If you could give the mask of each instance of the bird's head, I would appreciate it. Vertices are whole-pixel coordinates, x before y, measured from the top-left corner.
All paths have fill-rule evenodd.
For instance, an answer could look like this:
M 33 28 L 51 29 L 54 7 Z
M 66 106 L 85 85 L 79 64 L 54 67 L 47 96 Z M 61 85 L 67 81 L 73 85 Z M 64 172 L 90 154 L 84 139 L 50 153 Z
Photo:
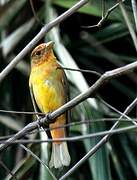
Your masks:
M 31 61 L 32 65 L 38 65 L 44 62 L 49 60 L 51 55 L 52 56 L 54 57 L 53 52 L 53 48 L 54 42 L 51 41 L 47 43 L 43 43 L 39 45 L 32 51 L 31 56 Z

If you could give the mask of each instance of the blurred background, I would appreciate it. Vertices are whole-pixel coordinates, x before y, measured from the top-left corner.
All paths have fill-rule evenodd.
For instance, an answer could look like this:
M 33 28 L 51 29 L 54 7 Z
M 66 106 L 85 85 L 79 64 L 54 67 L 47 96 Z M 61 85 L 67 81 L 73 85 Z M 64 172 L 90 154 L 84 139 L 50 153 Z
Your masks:
M 63 66 L 68 68 L 92 70 L 101 74 L 107 71 L 117 68 L 136 61 L 136 51 L 126 23 L 119 6 L 113 11 L 103 23 L 101 27 L 95 27 L 87 28 L 87 26 L 92 26 L 97 24 L 108 10 L 118 2 L 111 0 L 89 0 L 89 3 L 84 6 L 78 11 L 64 21 L 58 26 L 52 29 L 38 44 L 51 40 L 55 42 L 54 50 L 57 57 Z M 24 0 L 0 0 L 0 70 L 2 71 L 7 65 L 34 37 L 41 29 L 43 25 L 51 21 L 71 7 L 78 1 L 74 0 L 34 0 L 30 1 Z M 74 137 L 74 136 L 83 135 L 100 132 L 100 131 L 109 130 L 116 121 L 109 121 L 110 118 L 115 120 L 120 117 L 119 113 L 109 107 L 108 104 L 123 112 L 136 97 L 136 87 L 137 81 L 136 70 L 127 75 L 123 75 L 112 80 L 108 83 L 103 85 L 92 97 L 72 109 L 72 115 L 71 122 L 82 122 L 80 125 L 70 126 L 69 131 L 69 136 Z M 137 158 L 136 154 L 137 148 L 137 143 L 136 130 L 121 134 L 117 134 L 112 136 L 107 144 L 100 149 L 90 158 L 81 165 L 68 179 L 107 180 L 128 180 L 137 178 Z M 33 111 L 28 84 L 30 69 L 30 51 L 0 84 L 0 110 L 26 111 Z M 2 154 L 0 160 L 0 179 L 34 179 L 49 180 L 54 178 L 49 175 L 49 171 L 28 152 L 25 151 L 19 144 L 15 144 L 6 149 Z M 0 112 L 0 141 L 5 140 L 5 136 L 14 134 L 20 130 L 35 118 L 32 116 L 23 114 L 5 113 Z M 76 72 L 66 70 L 70 89 L 70 99 L 92 86 L 99 77 L 93 73 Z M 55 170 L 51 170 L 58 178 L 74 165 L 102 138 L 97 138 L 92 138 L 74 142 L 69 142 L 69 146 L 72 162 L 68 169 L 62 169 L 57 172 Z M 47 164 L 48 151 L 50 151 L 50 145 L 46 143 L 42 143 L 42 149 L 40 143 L 24 144 L 36 155 Z M 122 5 L 128 17 L 135 32 L 135 25 L 131 1 L 127 0 Z M 36 131 L 25 138 L 32 139 L 45 138 Z M 132 118 L 136 118 L 136 107 L 128 114 Z M 132 125 L 132 122 L 121 122 L 119 127 L 124 127 Z M 15 175 L 13 178 L 10 173 Z

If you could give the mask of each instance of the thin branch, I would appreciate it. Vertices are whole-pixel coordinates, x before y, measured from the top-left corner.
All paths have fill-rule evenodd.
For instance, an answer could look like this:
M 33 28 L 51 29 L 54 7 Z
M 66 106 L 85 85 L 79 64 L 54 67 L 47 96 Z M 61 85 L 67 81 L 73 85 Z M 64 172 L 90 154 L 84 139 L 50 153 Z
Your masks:
M 81 126 L 83 124 L 90 124 L 88 125 L 98 122 L 111 122 L 109 121 L 113 122 L 118 121 L 118 118 L 99 118 L 101 119 L 96 119 L 81 121 L 77 121 L 70 123 L 62 125 L 57 127 L 51 128 L 44 128 L 44 131 L 50 131 L 54 129 L 58 129 L 63 128 L 75 126 Z M 27 133 L 29 134 L 24 134 L 24 137 L 28 139 L 28 138 L 27 136 L 31 134 L 33 134 L 39 132 L 43 132 L 43 130 L 41 129 L 39 130 L 35 129 L 37 130 L 32 130 L 34 131 Z M 0 140 L 6 140 L 14 136 L 16 134 L 10 134 L 12 135 L 0 136 Z M 134 118 L 130 119 L 123 119 L 125 118 L 121 119 L 121 122 L 130 122 L 134 121 L 137 122 L 137 119 Z
M 8 74 L 21 60 L 36 44 L 37 42 L 38 44 L 39 40 L 43 38 L 47 32 L 60 23 L 66 19 L 74 13 L 83 6 L 88 3 L 89 0 L 80 0 L 79 2 L 75 4 L 72 8 L 69 9 L 65 12 L 52 21 L 45 25 L 41 30 L 31 41 L 16 57 L 12 60 L 0 74 L 0 82 L 2 82 L 2 81 Z
M 119 124 L 121 119 L 123 118 L 124 114 L 128 114 L 132 109 L 134 106 L 134 102 L 133 104 L 134 100 L 125 110 L 123 113 L 123 115 L 121 115 L 118 121 L 113 125 L 109 131 L 109 133 L 102 138 L 87 154 L 78 162 L 65 174 L 58 180 L 63 180 L 65 179 L 70 175 L 77 169 L 89 158 L 97 151 L 108 141 L 112 134 L 111 133 L 114 129 L 118 127 Z M 135 125 L 136 126 L 137 128 L 137 125 Z
M 26 140 L 22 139 L 14 141 L 11 143 L 9 144 L 16 144 L 20 143 L 24 144 L 37 143 L 58 142 L 70 141 L 72 142 L 79 141 L 90 138 L 100 137 L 106 135 L 111 135 L 116 134 L 123 133 L 127 132 L 131 130 L 135 130 L 137 129 L 137 125 L 133 125 L 131 126 L 130 126 L 122 128 L 115 129 L 110 131 L 110 130 L 103 131 L 95 133 L 88 134 L 84 135 L 81 135 L 73 137 L 58 138 L 54 139 L 49 139 L 51 138 L 44 140 L 38 139 L 30 140 Z M 6 142 L 7 141 L 0 140 L 0 143 L 5 144 Z M 119 122 L 118 120 L 116 123 Z
M 136 30 L 137 33 L 137 5 L 136 0 L 131 0 L 132 8 L 135 22 Z
M 58 69 L 63 69 L 72 71 L 76 71 L 81 72 L 94 74 L 100 77 L 101 75 L 101 73 L 94 71 L 82 69 L 78 69 L 70 68 L 62 67 L 58 67 Z
M 15 180 L 17 180 L 17 178 L 11 171 L 0 158 L 0 165 L 5 169 L 7 173 L 11 175 L 11 177 Z
M 120 120 L 125 116 L 123 115 L 130 113 L 128 112 L 132 112 L 131 111 L 137 103 L 137 98 L 135 98 L 131 103 L 128 107 L 127 105 L 127 107 L 122 115 L 120 116 L 119 121 L 116 122 L 119 123 L 120 123 Z M 136 122 L 132 120 L 132 123 L 137 126 L 137 123 Z
M 88 90 L 82 93 L 59 108 L 53 112 L 47 115 L 45 116 L 47 117 L 41 118 L 41 119 L 31 123 L 26 126 L 13 137 L 12 137 L 6 141 L 6 143 L 1 145 L 0 148 L 0 152 L 4 150 L 6 148 L 14 141 L 20 138 L 25 135 L 25 134 L 30 132 L 38 127 L 38 125 L 42 126 L 43 125 L 46 123 L 50 124 L 49 123 L 54 119 L 62 114 L 66 111 L 72 108 L 78 104 L 82 102 L 93 94 L 105 83 L 112 79 L 116 77 L 130 72 L 136 68 L 137 68 L 137 61 L 132 63 L 131 63 L 123 67 L 119 68 L 109 71 L 108 71 L 101 76 Z
M 44 162 L 37 156 L 28 148 L 26 147 L 22 144 L 20 144 L 21 147 L 30 154 L 44 166 L 47 170 L 53 179 L 53 180 L 57 180 L 57 179 L 52 172 Z
M 93 123 L 100 122 L 107 122 L 114 121 L 118 121 L 118 118 L 106 118 L 108 119 L 104 118 L 99 118 L 101 119 L 96 119 L 81 121 L 80 122 L 78 121 L 67 124 L 62 125 L 57 127 L 51 128 L 44 128 L 44 131 L 43 129 L 37 130 L 33 130 L 35 131 L 29 132 L 30 133 L 24 135 L 26 138 L 26 135 L 34 134 L 34 133 L 46 131 L 50 131 L 54 129 L 67 128 L 65 127 L 79 126 L 83 124 L 91 124 L 91 127 Z M 14 136 L 16 134 L 10 134 L 12 135 L 2 136 L 0 138 L 0 143 L 1 143 L 5 142 L 1 140 L 6 140 Z M 122 119 L 119 121 L 124 122 L 133 122 L 131 121 L 137 122 L 137 119 L 133 118 L 134 119 Z M 25 141 L 27 142 L 30 140 L 26 141 L 28 140 Z
M 125 109 L 126 113 L 125 114 L 128 114 L 129 112 L 131 112 L 132 109 L 137 105 L 137 97 L 133 100 L 133 102 L 126 108 L 126 110 Z M 132 120 L 133 124 L 137 125 L 137 123 L 134 121 Z M 123 117 L 125 117 L 123 116 Z M 124 114 L 123 114 L 124 115 Z
M 101 102 L 111 109 L 116 112 L 120 115 L 121 115 L 126 118 L 128 118 L 126 119 L 131 121 L 132 119 L 128 116 L 125 114 L 124 114 L 114 107 L 105 101 L 99 96 L 96 97 L 101 101 L 99 102 Z
M 46 113 L 36 112 L 20 111 L 18 111 L 6 110 L 0 109 L 0 112 L 3 113 L 15 114 L 19 114 L 32 115 L 46 115 Z
M 86 28 L 89 29 L 87 28 L 101 27 L 103 23 L 107 20 L 108 17 L 112 12 L 113 11 L 120 5 L 120 3 L 125 1 L 126 0 L 122 0 L 120 1 L 113 6 L 107 10 L 105 14 L 103 13 L 105 15 L 103 15 L 101 20 L 95 25 L 87 26 L 83 26 L 81 27 Z
M 35 8 L 34 10 L 34 5 L 32 0 L 28 0 L 30 1 L 30 5 L 32 10 L 32 12 L 36 21 L 36 23 L 37 21 L 39 25 L 40 24 L 42 26 L 46 25 L 42 23 L 36 13 Z

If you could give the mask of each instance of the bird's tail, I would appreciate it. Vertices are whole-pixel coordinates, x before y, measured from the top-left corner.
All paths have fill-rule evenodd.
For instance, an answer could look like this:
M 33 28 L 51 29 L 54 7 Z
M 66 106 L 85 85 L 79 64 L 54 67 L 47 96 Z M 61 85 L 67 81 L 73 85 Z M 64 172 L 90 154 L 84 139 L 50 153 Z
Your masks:
M 64 166 L 69 166 L 71 160 L 68 150 L 67 144 L 66 142 L 62 142 L 60 143 L 52 143 L 52 148 L 51 159 L 49 163 L 50 168 L 60 168 Z

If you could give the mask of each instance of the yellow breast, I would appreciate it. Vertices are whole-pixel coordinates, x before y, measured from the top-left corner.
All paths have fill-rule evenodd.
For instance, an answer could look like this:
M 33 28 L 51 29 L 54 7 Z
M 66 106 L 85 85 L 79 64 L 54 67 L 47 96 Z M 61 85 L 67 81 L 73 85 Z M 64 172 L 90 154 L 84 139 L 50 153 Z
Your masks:
M 30 85 L 31 83 L 33 93 L 37 104 L 39 108 L 42 112 L 49 112 L 53 111 L 59 107 L 64 104 L 64 90 L 62 84 L 59 80 L 58 77 L 58 73 L 57 75 L 55 74 L 53 78 L 53 76 L 49 71 L 49 70 L 44 68 L 44 66 L 42 67 L 38 67 L 34 69 L 32 69 L 30 77 Z M 53 72 L 53 69 L 52 70 Z

